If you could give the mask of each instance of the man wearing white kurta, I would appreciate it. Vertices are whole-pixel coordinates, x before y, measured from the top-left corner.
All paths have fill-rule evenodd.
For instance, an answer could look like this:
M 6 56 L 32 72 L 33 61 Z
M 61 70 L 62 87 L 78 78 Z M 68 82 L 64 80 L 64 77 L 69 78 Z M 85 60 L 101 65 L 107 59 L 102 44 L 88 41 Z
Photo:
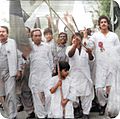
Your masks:
M 8 28 L 5 26 L 1 26 L 0 29 L 0 98 L 2 103 L 5 110 L 8 114 L 9 119 L 16 119 L 17 112 L 16 105 L 15 87 L 15 77 L 17 73 L 17 67 L 18 69 L 17 60 L 17 50 L 15 40 L 11 39 L 8 38 Z
M 38 118 L 45 118 L 48 114 L 49 109 L 50 105 L 50 93 L 48 88 L 49 82 L 52 76 L 53 64 L 53 60 L 50 48 L 42 42 L 41 43 L 42 38 L 42 34 L 40 30 L 41 29 L 35 29 L 31 32 L 31 36 L 34 43 L 32 52 L 30 54 L 30 69 L 29 86 L 30 88 L 33 96 L 33 100 L 34 104 L 35 112 Z
M 98 21 L 99 27 L 100 27 L 100 31 L 97 32 L 93 34 L 93 36 L 89 39 L 93 41 L 94 41 L 95 45 L 96 49 L 95 47 L 96 64 L 96 70 L 95 83 L 96 93 L 99 103 L 101 107 L 101 109 L 99 115 L 104 115 L 106 103 L 107 103 L 107 95 L 109 94 L 111 83 L 112 76 L 110 70 L 110 61 L 109 63 L 110 53 L 108 52 L 112 52 L 112 47 L 117 46 L 119 44 L 119 40 L 117 35 L 114 33 L 110 31 L 109 30 L 109 26 L 110 22 L 108 18 L 105 16 L 101 16 Z
M 90 50 L 86 52 L 86 51 L 83 47 L 82 48 L 80 44 L 81 40 L 81 36 L 77 33 L 77 37 L 74 36 L 72 40 L 72 45 L 67 47 L 66 53 L 69 58 L 69 63 L 71 68 L 70 69 L 70 76 L 72 80 L 73 85 L 75 85 L 75 89 L 77 90 L 77 97 L 80 97 L 83 111 L 83 118 L 88 119 L 89 119 L 89 113 L 92 105 L 92 101 L 94 97 L 93 88 L 93 84 L 91 79 L 90 72 L 89 62 L 90 60 L 93 61 L 94 59 L 93 54 L 92 56 L 91 50 Z M 80 38 L 77 38 L 78 37 Z

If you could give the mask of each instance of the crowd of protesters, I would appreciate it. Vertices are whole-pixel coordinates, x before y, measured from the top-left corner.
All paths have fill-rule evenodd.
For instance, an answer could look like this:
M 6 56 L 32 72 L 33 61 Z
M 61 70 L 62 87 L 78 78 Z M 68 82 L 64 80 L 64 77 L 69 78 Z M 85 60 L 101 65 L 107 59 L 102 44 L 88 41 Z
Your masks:
M 120 75 L 120 50 L 120 44 L 118 36 L 110 30 L 110 22 L 107 16 L 100 16 L 98 20 L 99 30 L 94 33 L 91 32 L 91 29 L 84 29 L 73 34 L 71 34 L 71 38 L 68 43 L 69 34 L 64 31 L 59 33 L 56 40 L 53 37 L 53 32 L 51 28 L 47 28 L 42 32 L 40 28 L 35 28 L 31 30 L 29 27 L 26 27 L 26 31 L 31 48 L 32 49 L 29 55 L 26 58 L 24 55 L 17 47 L 16 43 L 14 39 L 9 38 L 9 29 L 5 26 L 0 26 L 0 100 L 1 106 L 6 113 L 9 119 L 17 119 L 17 113 L 23 110 L 27 112 L 28 116 L 26 119 L 55 118 L 75 118 L 90 119 L 90 114 L 93 107 L 93 103 L 97 103 L 97 108 L 99 112 L 99 115 L 106 115 L 112 118 L 113 117 L 117 116 L 118 112 L 120 108 L 120 91 L 119 87 L 116 86 L 120 83 L 119 79 Z M 115 104 L 115 100 L 118 106 L 112 105 L 113 109 L 111 107 L 111 103 Z M 112 97 L 114 93 L 115 97 Z M 42 39 L 44 35 L 44 39 Z

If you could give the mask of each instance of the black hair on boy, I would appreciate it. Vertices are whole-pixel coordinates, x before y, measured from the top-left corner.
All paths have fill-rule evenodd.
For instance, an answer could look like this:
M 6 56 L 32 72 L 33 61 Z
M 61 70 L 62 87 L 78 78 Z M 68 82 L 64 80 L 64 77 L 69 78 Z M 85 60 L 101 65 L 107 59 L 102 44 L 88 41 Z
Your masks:
M 70 66 L 68 62 L 64 61 L 59 61 L 59 68 L 61 72 L 63 69 L 67 71 L 70 69 Z M 56 72 L 51 76 L 55 76 L 58 75 L 58 68 L 56 64 Z
M 59 68 L 61 72 L 63 69 L 64 69 L 68 71 L 69 71 L 70 67 L 69 63 L 65 61 L 60 61 L 59 64 Z

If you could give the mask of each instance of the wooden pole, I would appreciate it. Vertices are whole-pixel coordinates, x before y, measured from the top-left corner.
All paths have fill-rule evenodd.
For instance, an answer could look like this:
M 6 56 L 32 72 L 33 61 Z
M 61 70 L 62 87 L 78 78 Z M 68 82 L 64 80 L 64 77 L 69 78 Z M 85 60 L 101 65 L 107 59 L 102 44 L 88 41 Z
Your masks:
M 57 62 L 58 77 L 60 81 L 61 79 L 62 81 L 61 77 L 59 65 L 59 62 Z M 60 87 L 61 101 L 62 100 L 64 99 L 62 88 L 62 85 Z M 65 118 L 65 107 L 62 106 L 63 110 L 63 119 Z
M 76 33 L 70 29 L 71 28 L 66 25 L 66 24 L 56 12 L 48 3 L 46 0 L 44 0 L 45 2 L 49 7 L 55 14 L 63 23 L 74 35 Z M 83 43 L 82 45 L 82 41 L 81 44 L 84 48 L 88 50 L 88 49 Z

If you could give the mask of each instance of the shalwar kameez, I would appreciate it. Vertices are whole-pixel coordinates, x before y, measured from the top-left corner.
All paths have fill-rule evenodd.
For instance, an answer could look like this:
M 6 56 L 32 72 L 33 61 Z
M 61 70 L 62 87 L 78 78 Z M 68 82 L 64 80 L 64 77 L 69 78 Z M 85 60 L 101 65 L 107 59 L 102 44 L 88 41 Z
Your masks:
M 15 77 L 17 73 L 17 67 L 18 69 L 17 60 L 17 50 L 15 40 L 11 39 L 8 38 L 6 42 L 7 43 L 2 44 L 1 42 L 0 45 L 0 96 L 5 96 L 5 101 L 3 105 L 3 106 L 5 110 L 8 114 L 9 119 L 12 119 L 16 117 L 17 113 L 16 104 L 15 87 Z
M 108 99 L 106 94 L 105 87 L 107 86 L 111 86 L 111 81 L 112 77 L 110 76 L 112 76 L 110 70 L 110 64 L 109 60 L 110 56 L 110 52 L 112 52 L 112 49 L 111 48 L 118 45 L 119 44 L 119 40 L 117 35 L 114 33 L 109 31 L 105 36 L 101 31 L 95 33 L 91 36 L 90 40 L 94 41 L 96 49 L 95 47 L 96 66 L 96 71 L 95 82 L 96 94 L 98 98 L 99 103 L 101 106 L 105 106 L 106 102 L 107 104 L 107 99 Z
M 81 51 L 80 55 L 79 52 L 79 51 L 80 50 L 76 49 L 74 55 L 71 57 L 69 57 L 69 63 L 71 68 L 70 69 L 70 76 L 72 80 L 70 81 L 72 81 L 72 85 L 74 85 L 74 87 L 76 90 L 77 91 L 76 96 L 79 97 L 80 97 L 83 111 L 83 114 L 89 115 L 90 110 L 92 105 L 92 101 L 94 97 L 93 84 L 90 74 L 90 70 L 89 63 L 88 52 L 87 54 L 85 50 L 82 46 Z M 71 50 L 72 46 L 68 46 L 66 51 L 66 55 L 68 56 L 68 52 Z
M 41 42 L 41 44 L 37 46 L 37 45 L 34 44 L 33 47 L 33 49 L 30 55 L 30 71 L 29 82 L 29 86 L 31 90 L 33 97 L 34 106 L 36 115 L 39 117 L 37 118 L 44 118 L 48 115 L 49 111 L 50 103 L 50 92 L 48 88 L 49 83 L 52 76 L 53 64 L 53 60 L 50 48 L 45 44 Z
M 73 102 L 76 101 L 76 95 L 75 95 L 76 93 L 71 83 L 70 77 L 68 75 L 65 80 L 62 80 L 62 90 L 64 99 L 69 99 L 69 100 L 65 107 L 65 118 L 74 118 Z M 60 88 L 58 88 L 55 93 L 51 94 L 51 101 L 50 114 L 50 118 L 62 118 L 63 116 L 63 109 L 61 104 L 62 96 L 61 98 Z M 53 78 L 52 76 L 51 82 L 49 88 L 50 89 L 56 85 L 59 80 L 58 76 L 54 76 Z

